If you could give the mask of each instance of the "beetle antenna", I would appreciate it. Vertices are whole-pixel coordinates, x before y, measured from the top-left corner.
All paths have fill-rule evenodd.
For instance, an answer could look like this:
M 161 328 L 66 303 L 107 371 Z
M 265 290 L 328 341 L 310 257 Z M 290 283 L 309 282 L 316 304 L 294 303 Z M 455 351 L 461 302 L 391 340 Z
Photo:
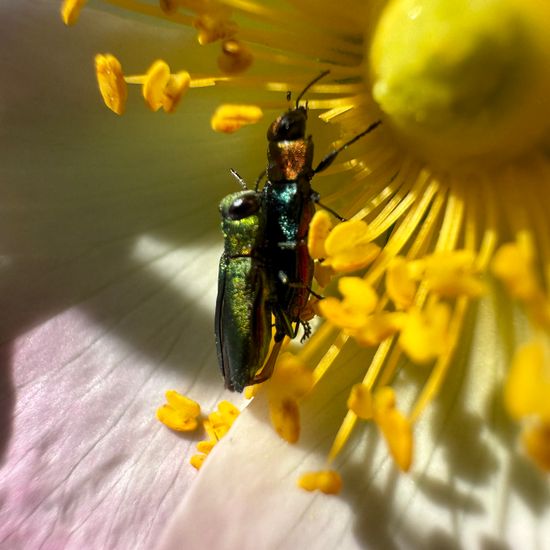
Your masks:
M 321 73 L 310 82 L 306 85 L 306 86 L 298 96 L 295 102 L 295 108 L 298 108 L 299 104 L 299 102 L 301 99 L 310 88 L 316 83 L 330 73 L 330 70 L 326 70 Z
M 240 175 L 234 169 L 230 169 L 230 172 L 232 175 L 237 181 L 241 186 L 243 190 L 248 190 L 248 188 L 246 183 Z

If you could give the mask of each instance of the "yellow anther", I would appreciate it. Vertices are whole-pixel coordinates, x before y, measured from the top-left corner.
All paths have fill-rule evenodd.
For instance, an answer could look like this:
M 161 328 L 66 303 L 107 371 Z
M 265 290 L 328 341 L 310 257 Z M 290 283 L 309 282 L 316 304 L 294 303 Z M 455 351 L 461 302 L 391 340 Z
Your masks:
M 240 413 L 240 410 L 234 405 L 231 402 L 223 400 L 218 405 L 218 409 L 221 415 L 228 421 L 233 422 L 237 417 Z
M 171 75 L 169 66 L 163 60 L 157 60 L 151 66 L 147 72 L 142 90 L 143 97 L 151 110 L 156 111 L 162 107 L 166 113 L 170 113 L 174 112 L 181 98 L 189 87 L 191 79 L 189 73 L 182 71 L 176 74 Z
M 389 387 L 382 387 L 374 394 L 374 400 L 375 420 L 387 442 L 389 450 L 395 461 L 402 471 L 408 471 L 412 463 L 413 447 L 413 442 L 412 427 L 410 422 L 396 407 L 396 403 L 394 390 Z
M 340 292 L 345 298 L 345 300 L 353 304 L 359 309 L 369 312 L 375 309 L 378 299 L 378 297 L 372 286 L 362 279 L 358 277 L 341 277 L 338 282 L 338 288 Z
M 156 415 L 158 420 L 170 428 L 176 431 L 192 431 L 196 429 L 198 425 L 197 419 L 200 414 L 200 407 L 198 403 L 180 394 L 174 390 L 166 391 L 167 404 L 157 409 Z
M 542 343 L 537 341 L 526 345 L 516 351 L 505 385 L 505 403 L 508 413 L 514 418 L 518 420 L 532 415 L 550 423 L 550 362 L 545 362 L 544 349 Z
M 347 403 L 347 407 L 352 411 L 360 418 L 366 420 L 372 419 L 374 414 L 374 404 L 372 394 L 368 387 L 363 384 L 357 384 L 352 387 Z
M 372 287 L 362 279 L 358 277 L 342 277 L 339 281 L 339 289 L 345 298 L 341 301 L 335 298 L 327 298 L 319 302 L 318 307 L 321 315 L 335 325 L 347 329 L 358 329 L 367 323 L 368 317 L 375 309 L 378 299 L 376 293 Z
M 526 453 L 539 467 L 545 471 L 550 471 L 550 421 L 543 422 L 535 422 L 531 425 L 525 428 L 522 434 L 522 442 Z
M 294 443 L 298 440 L 300 432 L 300 414 L 297 400 L 305 395 L 313 388 L 314 382 L 313 373 L 297 357 L 290 353 L 283 353 L 280 357 L 273 375 L 267 384 L 269 404 L 271 423 L 279 435 L 288 442 Z
M 297 484 L 299 487 L 307 491 L 313 491 L 318 490 L 326 494 L 337 494 L 341 491 L 342 485 L 342 480 L 340 476 L 337 472 L 330 470 L 325 471 L 309 472 L 304 474 L 298 479 Z
M 398 332 L 403 328 L 406 318 L 406 314 L 401 312 L 380 312 L 369 316 L 365 324 L 351 334 L 359 344 L 368 347 L 380 344 L 382 341 Z
M 61 17 L 65 25 L 71 25 L 75 24 L 78 20 L 81 10 L 84 6 L 88 0 L 64 0 L 61 9 Z
M 310 257 L 314 259 L 322 259 L 326 257 L 325 242 L 333 227 L 332 219 L 328 212 L 322 209 L 317 211 L 316 211 L 310 223 L 308 234 L 308 249 Z
M 276 368 L 268 386 L 269 395 L 278 395 L 291 396 L 295 398 L 300 398 L 307 394 L 312 388 L 314 383 L 313 372 L 305 366 L 298 357 L 288 352 L 280 355 Z
M 423 279 L 427 284 L 429 289 L 441 296 L 446 297 L 455 297 L 461 295 L 472 297 L 479 297 L 485 290 L 484 286 L 477 276 L 475 265 L 475 257 L 474 253 L 468 250 L 456 250 L 448 252 L 439 252 L 429 256 L 424 259 L 425 265 L 425 271 Z
M 202 440 L 204 441 L 199 441 L 196 446 L 197 450 L 201 453 L 207 454 L 213 449 L 217 442 L 215 441 L 210 440 L 206 441 Z
M 218 410 L 213 412 L 208 415 L 209 425 L 207 432 L 213 432 L 216 440 L 221 439 L 228 431 L 240 412 L 239 409 L 232 404 L 226 401 L 223 401 L 218 404 Z
M 413 305 L 414 299 L 417 289 L 417 285 L 411 275 L 411 271 L 405 258 L 398 256 L 391 261 L 386 272 L 386 288 L 388 295 L 398 309 L 407 309 Z
M 447 345 L 448 328 L 450 317 L 450 309 L 448 305 L 443 303 L 435 303 L 430 305 L 423 311 L 412 309 L 407 313 L 404 319 L 399 341 L 400 346 L 411 359 L 414 363 L 423 364 L 428 363 L 437 357 L 446 349 Z
M 185 396 L 174 390 L 168 390 L 165 394 L 166 399 L 169 405 L 173 408 L 182 411 L 182 413 L 188 414 L 189 416 L 198 417 L 201 412 L 200 405 L 195 401 Z
M 247 46 L 240 42 L 234 39 L 223 41 L 221 54 L 218 58 L 218 66 L 222 73 L 231 75 L 243 72 L 250 67 L 253 61 L 253 54 Z
M 510 243 L 500 247 L 494 257 L 492 265 L 492 269 L 495 276 L 502 280 L 511 296 L 522 301 L 528 301 L 534 299 L 539 295 L 540 291 L 533 265 L 533 258 L 528 252 L 515 243 Z
M 206 419 L 203 419 L 203 426 L 208 436 L 208 440 L 199 441 L 196 446 L 199 454 L 193 455 L 190 460 L 191 465 L 199 469 L 208 455 L 221 438 L 225 436 L 228 431 L 240 412 L 238 408 L 228 401 L 221 401 L 217 407 L 217 411 L 210 413 Z
M 365 267 L 371 263 L 378 255 L 380 251 L 380 247 L 370 241 L 368 237 L 368 226 L 364 221 L 358 220 L 350 220 L 337 225 L 330 233 L 325 243 L 325 248 L 327 255 L 325 263 L 333 268 L 336 272 L 348 272 L 357 270 Z
M 195 468 L 198 470 L 201 468 L 204 462 L 208 455 L 206 454 L 196 454 L 190 457 L 190 464 Z
M 100 92 L 106 106 L 115 113 L 119 115 L 123 114 L 125 107 L 127 96 L 127 87 L 120 62 L 111 54 L 99 54 L 95 56 L 95 67 L 97 80 Z
M 269 401 L 270 419 L 273 426 L 280 437 L 290 443 L 295 443 L 298 441 L 300 432 L 300 415 L 297 400 L 290 397 L 284 398 L 271 398 Z
M 220 40 L 225 40 L 234 36 L 238 29 L 237 24 L 229 19 L 230 10 L 221 8 L 204 13 L 198 16 L 192 24 L 198 31 L 198 42 L 202 45 L 208 44 Z
M 203 427 L 209 438 L 209 441 L 217 442 L 219 439 L 212 425 L 212 423 L 209 418 L 206 418 L 202 420 Z
M 262 110 L 257 105 L 240 105 L 224 104 L 217 108 L 211 119 L 211 126 L 214 131 L 225 133 L 232 133 L 238 130 L 244 126 L 257 123 L 263 116 Z

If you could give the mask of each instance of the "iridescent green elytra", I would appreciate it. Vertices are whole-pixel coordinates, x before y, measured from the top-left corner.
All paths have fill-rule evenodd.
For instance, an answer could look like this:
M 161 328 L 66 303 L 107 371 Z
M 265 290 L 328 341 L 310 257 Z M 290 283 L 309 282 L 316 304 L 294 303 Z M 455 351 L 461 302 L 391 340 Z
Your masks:
M 264 243 L 264 219 L 260 194 L 254 191 L 245 190 L 227 196 L 220 202 L 220 208 L 224 238 L 224 251 L 219 263 L 218 293 L 216 306 L 215 327 L 218 361 L 228 389 L 240 392 L 254 381 L 256 373 L 262 366 L 267 355 L 271 338 L 271 310 L 269 304 L 269 292 L 262 250 Z

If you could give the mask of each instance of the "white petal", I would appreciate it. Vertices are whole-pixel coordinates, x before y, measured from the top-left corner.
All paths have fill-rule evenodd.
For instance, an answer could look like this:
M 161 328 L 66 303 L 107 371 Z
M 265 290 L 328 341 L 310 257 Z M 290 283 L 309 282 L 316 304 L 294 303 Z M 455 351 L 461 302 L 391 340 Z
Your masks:
M 0 4 L 0 33 L 3 45 L 0 120 L 2 212 L 0 219 L 1 346 L 0 413 L 0 502 L 0 546 L 8 548 L 146 548 L 196 475 L 186 461 L 198 436 L 176 436 L 153 418 L 166 389 L 176 388 L 211 408 L 224 392 L 214 353 L 213 320 L 218 256 L 221 245 L 217 204 L 221 196 L 237 188 L 227 169 L 247 167 L 250 146 L 243 138 L 212 135 L 208 122 L 215 105 L 199 94 L 185 98 L 176 116 L 149 113 L 136 90 L 127 115 L 119 119 L 101 104 L 93 72 L 93 55 L 100 50 L 119 54 L 129 70 L 145 70 L 152 59 L 176 48 L 182 52 L 196 42 L 192 33 L 178 27 L 156 27 L 85 8 L 78 26 L 64 29 L 58 14 L 60 1 L 23 1 Z
M 343 389 L 357 373 L 358 358 L 348 351 L 347 364 L 340 364 L 340 371 L 331 373 L 320 389 L 322 394 L 305 403 L 305 429 L 301 442 L 293 447 L 279 439 L 268 425 L 265 401 L 258 399 L 240 416 L 229 434 L 212 453 L 161 540 L 159 550 L 214 548 L 218 549 L 297 548 L 319 549 L 400 548 L 549 548 L 550 508 L 548 480 L 516 452 L 513 432 L 500 405 L 499 384 L 502 378 L 502 342 L 496 335 L 494 313 L 484 303 L 475 335 L 468 371 L 457 365 L 449 377 L 440 399 L 434 402 L 416 429 L 416 460 L 411 474 L 402 474 L 397 471 L 374 430 L 367 430 L 353 438 L 337 466 L 344 478 L 344 490 L 338 497 L 304 493 L 295 486 L 296 479 L 304 471 L 321 468 L 335 419 L 325 416 L 341 406 L 347 394 Z M 408 373 L 400 385 L 411 386 L 411 377 Z M 398 404 L 404 404 L 401 391 Z

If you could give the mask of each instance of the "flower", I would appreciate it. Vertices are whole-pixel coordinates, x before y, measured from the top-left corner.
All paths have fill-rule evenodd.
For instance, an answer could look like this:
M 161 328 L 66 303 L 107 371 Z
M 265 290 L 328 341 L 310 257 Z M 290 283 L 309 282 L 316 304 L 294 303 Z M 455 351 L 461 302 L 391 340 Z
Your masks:
M 267 411 L 283 395 L 277 391 L 262 391 L 212 452 L 161 540 L 161 547 L 301 547 L 426 546 L 498 544 L 533 546 L 543 537 L 545 521 L 531 517 L 538 502 L 546 514 L 549 494 L 545 480 L 534 464 L 548 468 L 548 245 L 548 205 L 542 200 L 548 187 L 548 123 L 545 110 L 548 94 L 548 9 L 541 4 L 523 5 L 513 0 L 478 5 L 470 0 L 403 0 L 367 5 L 351 0 L 335 11 L 330 4 L 298 2 L 286 11 L 279 4 L 227 2 L 162 2 L 159 9 L 167 18 L 188 23 L 187 6 L 195 7 L 193 19 L 201 45 L 222 40 L 221 55 L 242 55 L 244 60 L 218 64 L 229 76 L 196 78 L 189 69 L 189 88 L 210 84 L 263 85 L 280 91 L 296 85 L 291 68 L 314 72 L 331 66 L 331 81 L 312 87 L 309 109 L 323 109 L 323 120 L 339 122 L 346 135 L 355 136 L 379 117 L 383 125 L 354 146 L 353 159 L 330 166 L 341 186 L 319 183 L 324 201 L 352 220 L 321 232 L 313 249 L 325 277 L 365 267 L 360 277 L 340 278 L 341 300 L 335 297 L 318 306 L 328 320 L 298 354 L 299 362 L 314 365 L 312 389 L 303 397 L 301 441 L 293 447 L 266 429 Z M 302 487 L 338 489 L 339 483 L 320 455 L 327 453 L 343 476 L 342 498 L 309 495 L 294 488 L 297 475 L 313 469 L 324 473 L 300 478 Z M 522 348 L 508 334 L 514 326 L 511 309 L 520 320 Z M 262 62 L 272 69 L 268 76 L 233 76 L 249 68 L 260 71 Z M 272 23 L 284 23 L 285 33 L 261 27 Z M 123 77 L 126 83 L 146 84 L 143 77 Z M 526 457 L 521 456 L 517 436 L 521 428 Z M 72 24 L 78 13 L 64 14 Z M 124 87 L 108 86 L 109 94 Z M 343 243 L 333 235 L 346 235 Z

